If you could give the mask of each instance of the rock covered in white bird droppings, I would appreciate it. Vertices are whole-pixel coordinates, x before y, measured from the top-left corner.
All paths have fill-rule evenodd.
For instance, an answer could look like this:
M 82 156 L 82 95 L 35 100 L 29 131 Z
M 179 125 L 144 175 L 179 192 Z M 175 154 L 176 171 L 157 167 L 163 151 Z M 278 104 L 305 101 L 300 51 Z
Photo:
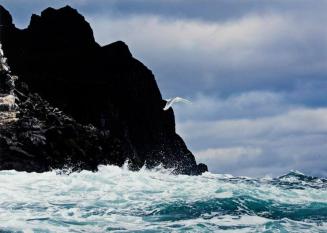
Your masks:
M 15 96 L 11 95 L 6 95 L 8 96 L 0 97 L 0 112 L 3 108 L 4 111 L 10 111 L 14 110 L 16 106 L 15 105 Z
M 4 53 L 0 43 L 0 125 L 4 125 L 13 122 L 17 121 L 16 114 L 17 107 L 16 102 L 16 97 L 14 96 L 15 80 L 18 78 L 15 76 L 11 76 L 10 73 L 10 69 L 8 65 L 7 64 L 7 60 L 4 56 Z

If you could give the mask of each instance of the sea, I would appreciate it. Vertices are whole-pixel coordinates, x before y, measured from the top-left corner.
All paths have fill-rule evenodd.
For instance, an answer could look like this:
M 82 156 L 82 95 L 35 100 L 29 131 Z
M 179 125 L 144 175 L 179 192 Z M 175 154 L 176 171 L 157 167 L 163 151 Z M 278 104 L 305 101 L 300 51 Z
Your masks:
M 171 170 L 164 169 L 160 167 L 150 170 L 144 168 L 139 171 L 130 171 L 127 167 L 105 166 L 100 166 L 97 172 L 86 171 L 72 172 L 56 170 L 43 173 L 29 173 L 10 170 L 0 172 L 0 233 L 37 232 L 41 233 L 52 232 L 64 233 L 69 232 L 182 232 L 273 232 L 279 233 L 290 232 L 327 232 L 327 179 L 308 176 L 299 172 L 293 171 L 287 174 L 276 178 L 266 177 L 260 178 L 238 177 L 229 175 L 206 173 L 200 176 L 173 175 Z

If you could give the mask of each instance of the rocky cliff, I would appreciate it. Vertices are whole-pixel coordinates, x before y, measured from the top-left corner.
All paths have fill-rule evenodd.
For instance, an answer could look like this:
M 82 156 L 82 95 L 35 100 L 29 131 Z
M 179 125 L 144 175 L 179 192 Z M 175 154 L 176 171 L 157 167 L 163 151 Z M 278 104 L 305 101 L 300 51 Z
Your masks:
M 0 130 L 0 169 L 12 169 L 34 171 L 42 171 L 69 165 L 79 169 L 95 169 L 98 164 L 115 164 L 121 166 L 128 158 L 131 168 L 137 169 L 145 165 L 151 167 L 161 164 L 168 168 L 175 168 L 176 173 L 191 174 L 199 174 L 206 170 L 205 164 L 197 165 L 194 157 L 180 137 L 175 133 L 175 123 L 173 110 L 162 111 L 165 103 L 151 71 L 139 61 L 133 57 L 127 45 L 120 41 L 104 46 L 97 45 L 90 26 L 76 10 L 68 6 L 57 10 L 50 8 L 43 11 L 41 15 L 32 15 L 30 25 L 22 30 L 16 28 L 8 11 L 0 6 L 0 41 L 13 73 L 19 76 L 16 86 L 16 91 L 21 100 L 18 104 L 21 110 L 17 122 L 4 126 Z M 32 129 L 34 124 L 37 129 L 37 134 Z M 36 135 L 36 144 L 31 138 Z M 9 157 L 11 162 L 4 166 Z

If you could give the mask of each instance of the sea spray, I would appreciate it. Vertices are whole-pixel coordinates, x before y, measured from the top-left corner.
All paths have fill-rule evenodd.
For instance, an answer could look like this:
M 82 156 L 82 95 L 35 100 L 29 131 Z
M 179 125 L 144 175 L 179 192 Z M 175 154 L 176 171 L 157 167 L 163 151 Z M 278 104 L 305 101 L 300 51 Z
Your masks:
M 297 172 L 292 172 L 278 178 L 269 178 L 255 179 L 244 177 L 206 173 L 201 176 L 171 175 L 172 170 L 158 169 L 149 170 L 144 168 L 137 172 L 130 171 L 126 166 L 122 168 L 114 166 L 100 166 L 97 172 L 84 171 L 68 174 L 61 173 L 57 171 L 41 173 L 31 173 L 11 171 L 0 171 L 0 232 L 214 232 L 327 232 L 327 181 L 324 179 L 306 176 Z

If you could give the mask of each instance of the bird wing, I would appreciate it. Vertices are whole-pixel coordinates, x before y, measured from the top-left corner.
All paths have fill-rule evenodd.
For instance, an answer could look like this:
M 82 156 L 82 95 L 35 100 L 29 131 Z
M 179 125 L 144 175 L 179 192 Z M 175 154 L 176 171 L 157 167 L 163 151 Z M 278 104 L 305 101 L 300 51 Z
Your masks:
M 188 100 L 180 97 L 177 97 L 173 99 L 173 103 L 177 102 L 175 103 L 179 102 L 188 103 L 188 104 L 192 102 Z
M 167 102 L 163 110 L 167 111 L 165 110 L 167 110 L 175 103 L 181 102 L 186 103 L 192 103 L 188 100 L 180 97 L 176 97 L 172 99 L 168 99 L 166 100 Z

